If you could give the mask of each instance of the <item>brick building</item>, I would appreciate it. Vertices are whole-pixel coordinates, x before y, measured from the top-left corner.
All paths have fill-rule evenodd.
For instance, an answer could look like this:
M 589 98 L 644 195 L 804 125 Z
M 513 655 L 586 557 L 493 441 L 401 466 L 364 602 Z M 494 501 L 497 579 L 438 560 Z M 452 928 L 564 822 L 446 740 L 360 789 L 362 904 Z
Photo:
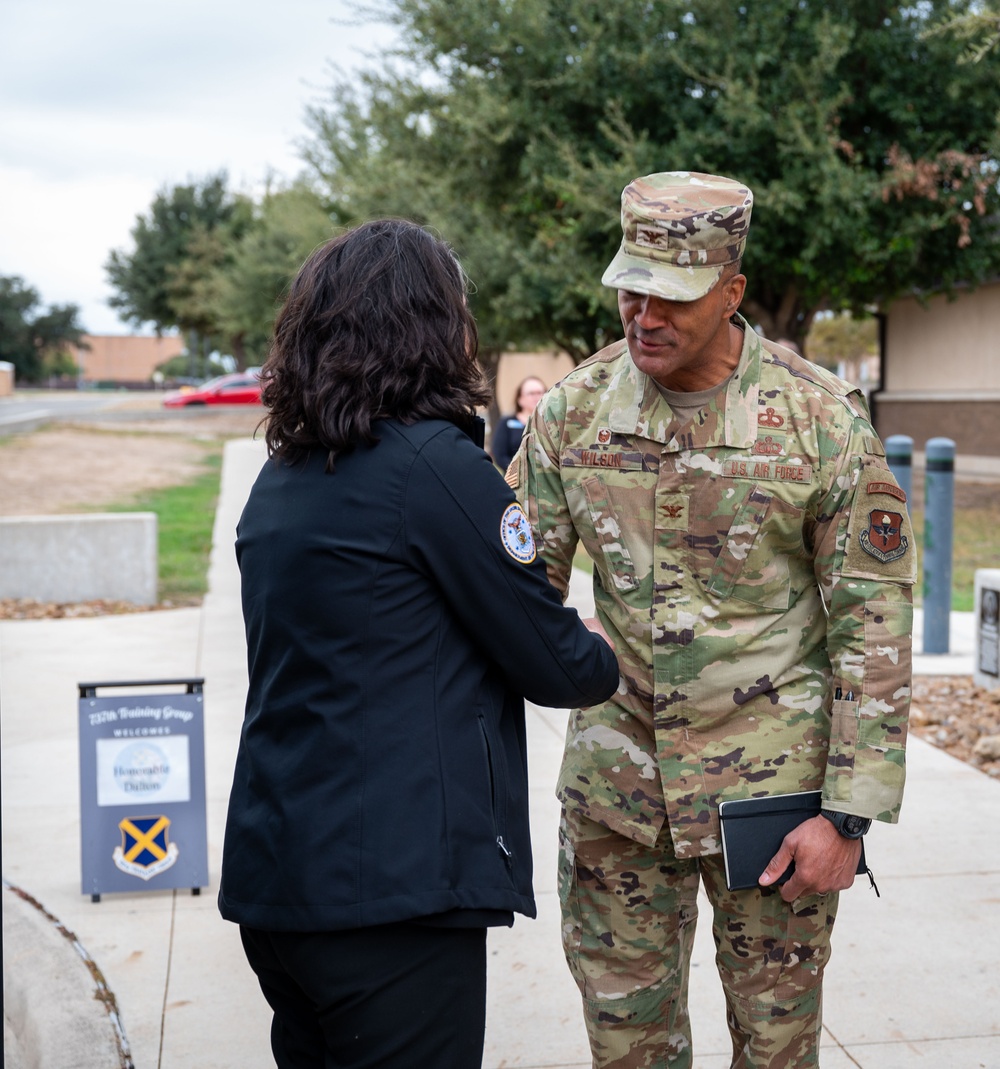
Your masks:
M 150 382 L 154 371 L 162 363 L 185 352 L 184 338 L 178 336 L 85 335 L 84 340 L 89 348 L 71 346 L 71 356 L 80 369 L 79 380 L 83 383 L 145 384 Z

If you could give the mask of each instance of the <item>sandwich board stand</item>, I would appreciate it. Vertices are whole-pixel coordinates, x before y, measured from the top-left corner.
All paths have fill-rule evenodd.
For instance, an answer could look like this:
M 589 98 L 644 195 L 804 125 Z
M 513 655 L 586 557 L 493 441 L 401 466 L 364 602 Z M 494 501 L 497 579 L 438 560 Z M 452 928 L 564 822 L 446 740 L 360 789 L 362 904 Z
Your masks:
M 139 681 L 78 683 L 82 892 L 98 903 L 102 893 L 189 888 L 197 895 L 208 882 L 204 741 L 204 699 L 202 678 Z M 184 688 L 162 693 L 121 693 L 127 689 L 161 687 Z

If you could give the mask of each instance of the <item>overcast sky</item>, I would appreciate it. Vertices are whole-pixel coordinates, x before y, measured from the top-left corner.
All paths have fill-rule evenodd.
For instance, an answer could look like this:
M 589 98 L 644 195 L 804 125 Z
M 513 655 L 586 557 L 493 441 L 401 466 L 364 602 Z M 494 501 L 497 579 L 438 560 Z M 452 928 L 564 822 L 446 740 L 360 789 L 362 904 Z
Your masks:
M 227 169 L 231 188 L 254 193 L 269 173 L 291 179 L 301 168 L 294 142 L 306 136 L 305 105 L 322 100 L 332 81 L 331 64 L 346 72 L 366 64 L 393 39 L 386 24 L 355 24 L 359 4 L 343 0 L 170 0 L 0 0 L 0 275 L 21 275 L 46 304 L 77 303 L 85 330 L 94 334 L 131 332 L 108 306 L 103 266 L 111 249 L 130 246 L 129 231 L 160 189 Z

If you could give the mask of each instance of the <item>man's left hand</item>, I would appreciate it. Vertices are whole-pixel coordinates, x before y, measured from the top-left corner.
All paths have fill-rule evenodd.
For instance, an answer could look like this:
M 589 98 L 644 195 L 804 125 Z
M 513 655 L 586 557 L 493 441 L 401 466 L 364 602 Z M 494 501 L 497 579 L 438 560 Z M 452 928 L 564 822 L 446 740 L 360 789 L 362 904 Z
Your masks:
M 786 835 L 778 852 L 771 860 L 759 879 L 760 886 L 774 885 L 794 859 L 795 867 L 793 874 L 780 888 L 782 898 L 787 902 L 810 895 L 821 895 L 849 888 L 854 882 L 861 851 L 861 839 L 851 840 L 841 836 L 832 823 L 820 815 L 805 821 Z

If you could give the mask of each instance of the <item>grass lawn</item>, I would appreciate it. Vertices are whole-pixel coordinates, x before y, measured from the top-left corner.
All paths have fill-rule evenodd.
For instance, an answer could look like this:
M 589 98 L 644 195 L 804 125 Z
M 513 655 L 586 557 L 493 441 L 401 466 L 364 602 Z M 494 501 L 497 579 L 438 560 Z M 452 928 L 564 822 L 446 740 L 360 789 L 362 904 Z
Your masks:
M 158 597 L 161 604 L 196 604 L 207 591 L 207 575 L 212 543 L 212 535 L 221 477 L 222 454 L 221 443 L 208 451 L 204 459 L 205 472 L 188 483 L 140 494 L 126 502 L 107 507 L 105 511 L 129 512 L 142 511 L 155 513 L 158 518 Z
M 951 606 L 953 611 L 974 611 L 974 576 L 977 569 L 1000 568 L 1000 485 L 995 486 L 993 502 L 977 501 L 963 505 L 961 499 L 965 496 L 960 484 L 956 484 L 952 564 L 952 597 Z M 924 517 L 920 507 L 914 507 L 911 513 L 915 538 L 918 548 L 918 578 L 914 593 L 915 603 L 921 604 L 923 595 L 923 543 Z

